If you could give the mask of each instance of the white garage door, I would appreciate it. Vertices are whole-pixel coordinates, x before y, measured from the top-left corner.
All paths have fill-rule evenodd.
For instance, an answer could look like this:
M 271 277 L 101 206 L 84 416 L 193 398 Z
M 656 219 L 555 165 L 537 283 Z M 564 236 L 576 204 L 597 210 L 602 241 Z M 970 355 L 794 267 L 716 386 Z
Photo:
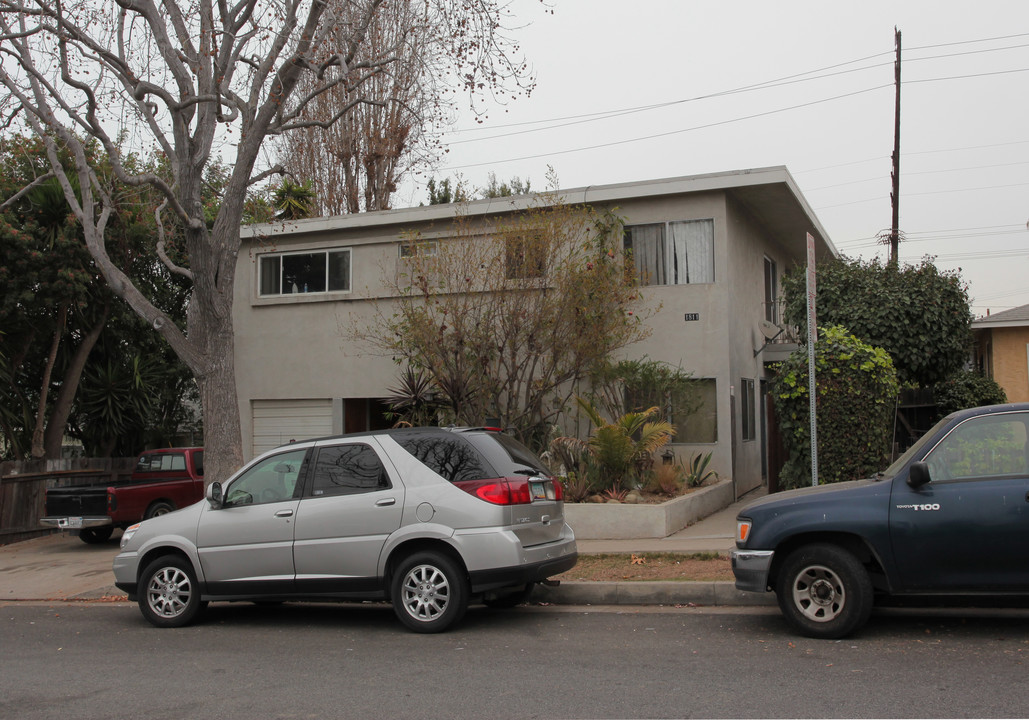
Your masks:
M 312 400 L 252 400 L 253 434 L 253 456 L 291 442 L 332 435 L 334 431 L 333 416 L 333 404 L 331 399 L 316 399 Z

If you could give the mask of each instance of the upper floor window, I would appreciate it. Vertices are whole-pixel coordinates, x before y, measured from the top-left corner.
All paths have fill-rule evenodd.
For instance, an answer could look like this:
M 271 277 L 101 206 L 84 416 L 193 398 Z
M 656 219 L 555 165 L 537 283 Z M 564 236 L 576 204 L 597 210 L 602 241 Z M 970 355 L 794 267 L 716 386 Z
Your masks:
M 505 239 L 505 251 L 506 277 L 510 280 L 519 279 L 540 278 L 544 276 L 546 272 L 548 245 L 546 237 L 541 233 L 510 234 Z
M 765 320 L 774 324 L 778 324 L 779 320 L 778 287 L 778 274 L 776 262 L 766 256 L 764 259 L 764 312 Z
M 291 253 L 270 254 L 259 256 L 259 296 L 273 296 L 305 293 L 346 292 L 351 289 L 351 252 L 348 248 L 341 250 L 325 250 Z
M 641 285 L 666 285 L 714 283 L 714 221 L 709 219 L 625 226 L 624 248 L 631 252 L 637 276 Z
M 399 247 L 399 254 L 400 258 L 410 258 L 418 256 L 429 257 L 433 257 L 438 255 L 438 241 L 434 240 L 412 240 L 402 242 Z

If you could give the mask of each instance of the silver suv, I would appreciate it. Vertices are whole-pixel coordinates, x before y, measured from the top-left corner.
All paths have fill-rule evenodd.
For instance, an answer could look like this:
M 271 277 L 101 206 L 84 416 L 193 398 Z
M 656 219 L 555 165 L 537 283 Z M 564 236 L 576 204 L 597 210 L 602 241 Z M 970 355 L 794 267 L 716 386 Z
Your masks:
M 574 567 L 578 557 L 573 532 L 564 521 L 562 488 L 533 453 L 511 437 L 490 429 L 412 428 L 336 437 L 289 444 L 256 458 L 223 484 L 215 482 L 206 489 L 206 500 L 176 512 L 147 520 L 125 530 L 113 568 L 117 586 L 137 601 L 144 617 L 156 627 L 179 627 L 192 622 L 209 601 L 390 600 L 400 621 L 416 632 L 442 632 L 461 619 L 473 595 L 492 607 L 512 606 L 527 599 L 534 584 Z

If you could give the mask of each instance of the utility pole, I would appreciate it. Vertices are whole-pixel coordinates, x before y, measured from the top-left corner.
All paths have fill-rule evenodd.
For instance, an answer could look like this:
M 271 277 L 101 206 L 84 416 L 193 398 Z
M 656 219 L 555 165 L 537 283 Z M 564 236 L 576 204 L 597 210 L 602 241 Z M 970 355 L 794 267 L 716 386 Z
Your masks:
M 895 69 L 895 96 L 895 135 L 892 162 L 893 163 L 891 200 L 892 204 L 892 223 L 890 237 L 890 262 L 894 265 L 898 265 L 899 227 L 900 173 L 900 126 L 901 112 L 900 108 L 901 94 L 901 32 L 895 27 L 896 54 Z

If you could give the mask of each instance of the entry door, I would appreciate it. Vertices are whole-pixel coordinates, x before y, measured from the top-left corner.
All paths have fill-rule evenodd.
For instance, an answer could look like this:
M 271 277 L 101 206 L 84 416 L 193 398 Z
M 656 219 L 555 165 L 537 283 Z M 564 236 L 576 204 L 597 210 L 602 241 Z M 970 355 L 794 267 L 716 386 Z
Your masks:
M 926 457 L 932 482 L 915 490 L 898 478 L 894 485 L 890 514 L 891 538 L 905 590 L 926 592 L 999 591 L 1029 589 L 1029 431 L 1029 413 L 1012 413 L 972 418 L 953 429 Z

